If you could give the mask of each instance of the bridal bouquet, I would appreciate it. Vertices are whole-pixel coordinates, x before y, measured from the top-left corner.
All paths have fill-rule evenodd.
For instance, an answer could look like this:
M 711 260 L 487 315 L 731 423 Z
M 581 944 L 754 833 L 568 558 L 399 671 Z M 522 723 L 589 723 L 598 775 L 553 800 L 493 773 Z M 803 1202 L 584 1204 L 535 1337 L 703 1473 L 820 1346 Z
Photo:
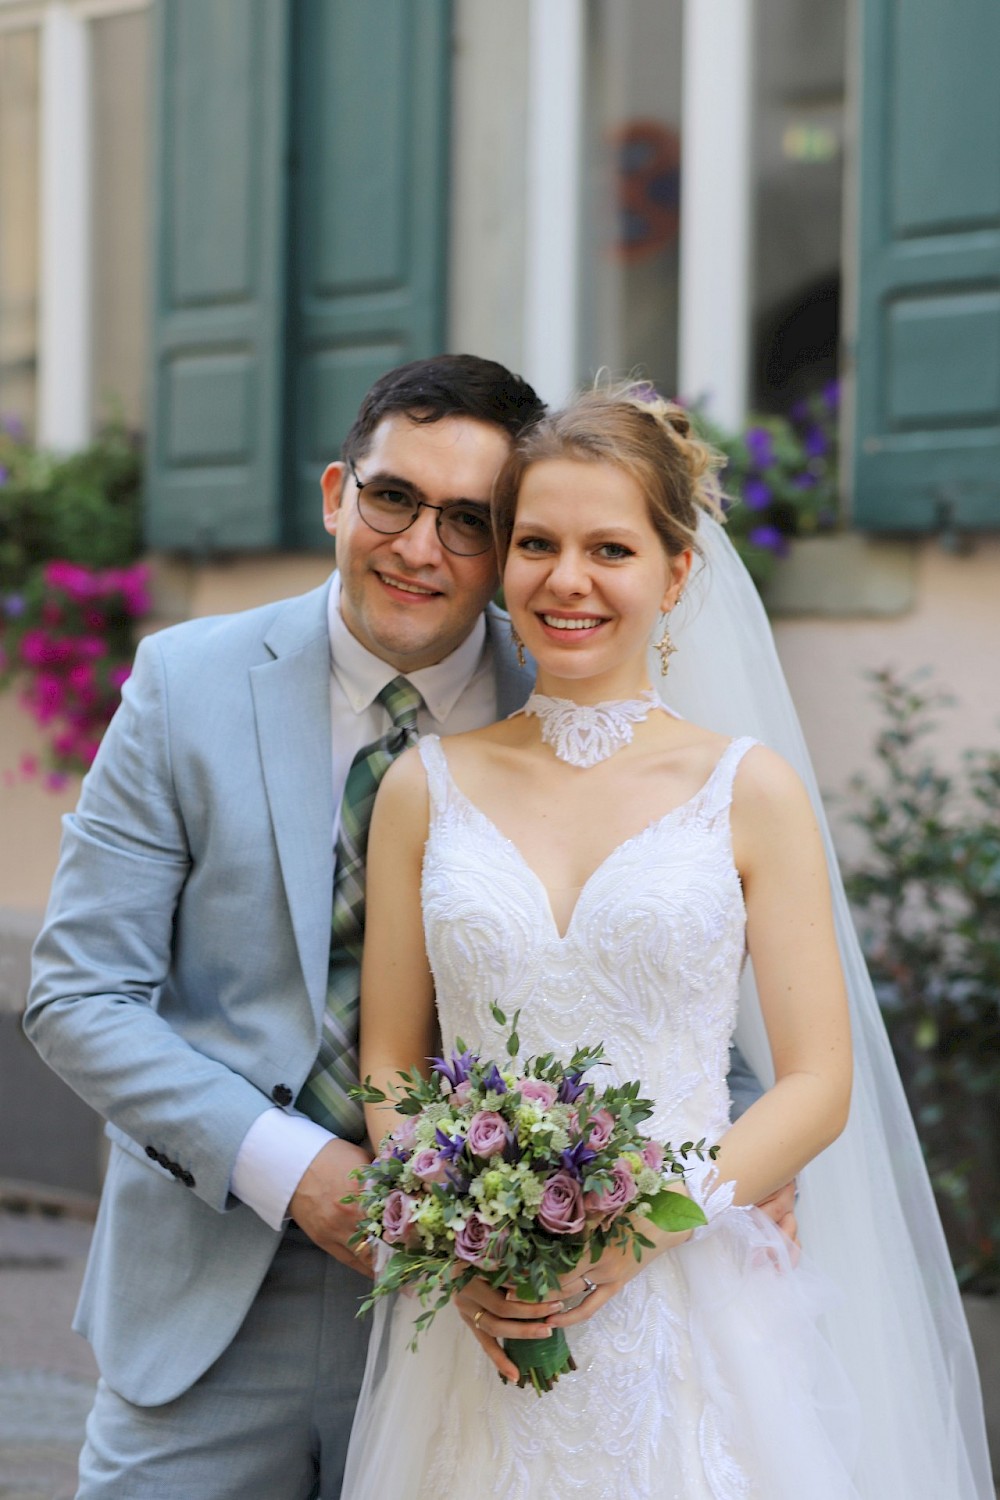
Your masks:
M 353 1092 L 362 1103 L 391 1104 L 404 1121 L 384 1138 L 373 1163 L 359 1172 L 361 1221 L 354 1241 L 381 1240 L 393 1253 L 361 1310 L 400 1288 L 415 1288 L 423 1304 L 413 1339 L 472 1277 L 482 1277 L 495 1287 L 513 1288 L 521 1300 L 544 1301 L 582 1261 L 592 1264 L 608 1246 L 631 1248 L 637 1258 L 652 1245 L 639 1226 L 644 1219 L 667 1231 L 684 1230 L 706 1222 L 701 1208 L 676 1188 L 686 1155 L 715 1157 L 702 1140 L 674 1148 L 646 1137 L 638 1127 L 653 1111 L 635 1081 L 599 1092 L 583 1075 L 603 1061 L 603 1047 L 579 1048 L 565 1065 L 550 1054 L 527 1060 L 514 1072 L 510 1064 L 520 1047 L 515 1014 L 507 1041 L 507 1067 L 468 1050 L 460 1039 L 450 1059 L 434 1058 L 428 1079 L 413 1069 L 388 1094 L 366 1082 Z M 562 1329 L 545 1340 L 506 1340 L 505 1349 L 522 1374 L 518 1383 L 542 1393 L 575 1366 Z M 508 1018 L 494 1005 L 494 1019 L 506 1028 Z

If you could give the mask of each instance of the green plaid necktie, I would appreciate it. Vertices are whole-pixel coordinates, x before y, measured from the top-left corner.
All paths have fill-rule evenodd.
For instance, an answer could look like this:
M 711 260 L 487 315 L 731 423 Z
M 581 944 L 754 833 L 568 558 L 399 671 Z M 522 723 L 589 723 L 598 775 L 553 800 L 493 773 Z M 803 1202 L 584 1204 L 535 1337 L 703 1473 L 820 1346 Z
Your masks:
M 366 1136 L 362 1107 L 347 1092 L 358 1082 L 358 1018 L 360 991 L 360 970 L 364 932 L 366 855 L 372 809 L 379 784 L 394 759 L 418 739 L 416 714 L 423 701 L 420 694 L 404 677 L 397 676 L 378 694 L 377 701 L 387 709 L 392 721 L 390 730 L 375 742 L 361 749 L 353 760 L 344 789 L 335 855 L 331 949 L 327 998 L 318 1057 L 296 1103 L 301 1111 L 339 1136 L 359 1143 Z

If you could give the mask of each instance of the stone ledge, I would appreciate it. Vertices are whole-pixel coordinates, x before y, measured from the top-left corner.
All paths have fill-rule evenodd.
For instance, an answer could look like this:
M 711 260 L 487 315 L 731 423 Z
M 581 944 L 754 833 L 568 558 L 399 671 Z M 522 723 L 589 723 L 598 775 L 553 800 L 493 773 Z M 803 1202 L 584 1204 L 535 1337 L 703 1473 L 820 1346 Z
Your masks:
M 793 541 L 789 558 L 779 561 L 761 594 L 771 616 L 869 617 L 890 617 L 908 613 L 916 604 L 919 542 L 872 539 L 858 533 L 846 532 L 826 536 L 805 538 Z

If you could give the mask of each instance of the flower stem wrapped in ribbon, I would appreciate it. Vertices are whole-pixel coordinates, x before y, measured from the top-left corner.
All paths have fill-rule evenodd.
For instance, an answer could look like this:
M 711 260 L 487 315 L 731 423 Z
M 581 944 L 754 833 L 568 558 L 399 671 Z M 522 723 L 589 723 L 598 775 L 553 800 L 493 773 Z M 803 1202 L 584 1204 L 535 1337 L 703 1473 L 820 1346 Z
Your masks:
M 545 1301 L 582 1262 L 593 1264 L 609 1246 L 632 1249 L 638 1261 L 652 1245 L 642 1225 L 676 1233 L 705 1223 L 704 1212 L 679 1188 L 688 1155 L 711 1160 L 717 1151 L 702 1140 L 675 1147 L 650 1139 L 639 1128 L 654 1110 L 636 1081 L 599 1090 L 583 1076 L 605 1060 L 603 1046 L 577 1048 L 567 1064 L 548 1054 L 513 1065 L 520 1049 L 517 1013 L 509 1023 L 504 1062 L 482 1057 L 459 1040 L 450 1057 L 432 1059 L 428 1078 L 414 1068 L 386 1093 L 367 1081 L 353 1093 L 363 1104 L 391 1106 L 402 1120 L 383 1139 L 374 1162 L 358 1173 L 361 1221 L 353 1242 L 378 1239 L 393 1252 L 361 1311 L 368 1311 L 377 1299 L 407 1286 L 417 1290 L 422 1304 L 413 1339 L 470 1279 L 481 1277 L 495 1288 L 513 1288 L 521 1301 Z M 543 1393 L 575 1366 L 562 1329 L 545 1340 L 507 1340 L 506 1350 L 520 1372 L 519 1384 Z M 498 1026 L 508 1027 L 505 1013 L 495 1004 L 493 1014 Z

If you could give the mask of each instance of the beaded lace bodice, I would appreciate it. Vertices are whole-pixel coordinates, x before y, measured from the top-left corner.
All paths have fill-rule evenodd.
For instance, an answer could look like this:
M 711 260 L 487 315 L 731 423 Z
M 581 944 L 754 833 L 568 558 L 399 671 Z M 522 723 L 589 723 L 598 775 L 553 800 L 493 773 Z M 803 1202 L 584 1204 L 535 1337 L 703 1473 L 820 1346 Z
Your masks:
M 827 1423 L 841 1398 L 814 1328 L 817 1309 L 810 1281 L 794 1275 L 780 1230 L 752 1209 L 728 1206 L 695 1238 L 655 1257 L 567 1334 L 577 1368 L 539 1401 L 532 1391 L 504 1385 L 453 1305 L 443 1310 L 410 1353 L 418 1302 L 399 1298 L 369 1356 L 370 1393 L 362 1399 L 350 1492 L 358 1500 L 404 1493 L 416 1500 L 462 1500 L 472 1493 L 528 1500 L 796 1500 L 859 1500 Z M 495 1000 L 509 1016 L 518 1009 L 521 1055 L 570 1054 L 576 1044 L 605 1044 L 608 1082 L 637 1079 L 656 1106 L 648 1134 L 676 1144 L 703 1136 L 717 1142 L 729 1124 L 727 1074 L 745 946 L 745 910 L 730 837 L 733 776 L 754 740 L 733 740 L 698 793 L 615 848 L 585 883 L 564 935 L 558 931 L 546 890 L 514 844 L 457 788 L 438 739 L 420 740 L 432 804 L 422 883 L 425 935 L 446 1049 L 457 1040 L 500 1059 L 506 1039 L 490 1013 Z
M 508 1015 L 520 1008 L 519 1033 L 523 1056 L 551 1051 L 568 1057 L 576 1044 L 603 1042 L 608 1059 L 607 1082 L 639 1079 L 657 1108 L 649 1132 L 676 1141 L 700 1134 L 716 1138 L 728 1121 L 728 1050 L 735 1019 L 745 943 L 742 891 L 732 854 L 729 813 L 735 769 L 754 740 L 733 740 L 699 793 L 614 849 L 584 885 L 564 936 L 558 934 L 545 888 L 514 845 L 455 785 L 437 737 L 420 741 L 433 808 L 423 868 L 424 926 L 445 1046 L 459 1037 L 487 1054 L 502 1055 L 502 1036 L 489 1010 L 495 1000 Z

